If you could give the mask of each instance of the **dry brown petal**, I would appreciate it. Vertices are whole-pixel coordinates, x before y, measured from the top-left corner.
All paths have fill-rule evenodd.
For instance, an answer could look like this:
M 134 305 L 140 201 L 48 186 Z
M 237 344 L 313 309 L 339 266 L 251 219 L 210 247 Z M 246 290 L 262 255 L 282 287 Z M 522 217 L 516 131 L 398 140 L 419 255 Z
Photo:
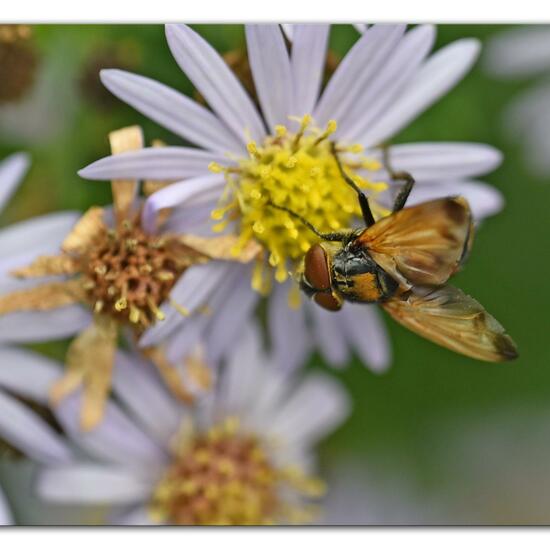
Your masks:
M 108 316 L 97 315 L 91 325 L 76 338 L 72 342 L 68 350 L 66 358 L 67 369 L 66 374 L 51 388 L 50 397 L 54 404 L 58 404 L 64 397 L 77 389 L 80 385 L 84 385 L 80 423 L 82 430 L 88 431 L 94 428 L 102 419 L 106 402 L 110 388 L 117 340 L 117 324 Z
M 78 271 L 78 266 L 76 261 L 71 257 L 64 255 L 58 255 L 56 256 L 40 256 L 29 265 L 12 271 L 12 275 L 19 278 L 28 278 L 49 276 L 58 275 L 75 275 Z
M 0 297 L 0 315 L 23 311 L 47 311 L 76 303 L 83 300 L 83 290 L 80 280 L 77 279 L 69 281 L 46 283 L 33 288 L 15 291 Z
M 205 237 L 194 235 L 182 235 L 179 239 L 180 242 L 206 255 L 212 259 L 230 261 L 244 263 L 249 263 L 260 255 L 262 251 L 262 247 L 255 240 L 249 240 L 248 242 L 237 255 L 232 254 L 232 250 L 240 238 L 232 235 L 226 235 L 215 237 Z
M 174 365 L 169 362 L 161 348 L 146 348 L 143 353 L 151 360 L 151 362 L 155 365 L 167 386 L 174 395 L 175 397 L 188 404 L 192 404 L 194 401 L 194 397 L 190 391 L 186 388 L 181 379 L 181 375 Z
M 98 207 L 92 207 L 80 218 L 62 244 L 62 250 L 68 253 L 81 254 L 87 250 L 100 233 L 107 230 L 104 220 L 104 212 L 102 208 Z
M 111 185 L 115 210 L 115 214 L 118 224 L 127 219 L 138 190 L 138 180 L 113 180 Z M 137 150 L 143 148 L 144 143 L 142 129 L 138 126 L 131 126 L 114 131 L 109 134 L 109 138 L 112 152 L 114 155 L 128 151 Z

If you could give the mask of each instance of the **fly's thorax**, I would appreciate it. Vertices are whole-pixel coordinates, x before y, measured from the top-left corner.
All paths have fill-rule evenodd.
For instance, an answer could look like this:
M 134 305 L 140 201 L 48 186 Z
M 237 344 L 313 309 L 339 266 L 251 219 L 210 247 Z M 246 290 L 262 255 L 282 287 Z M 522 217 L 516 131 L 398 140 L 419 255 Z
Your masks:
M 357 302 L 372 303 L 384 301 L 394 295 L 398 287 L 398 283 L 375 262 L 364 246 L 358 245 L 354 240 L 347 243 L 331 256 L 331 276 L 334 289 L 341 295 L 344 300 Z

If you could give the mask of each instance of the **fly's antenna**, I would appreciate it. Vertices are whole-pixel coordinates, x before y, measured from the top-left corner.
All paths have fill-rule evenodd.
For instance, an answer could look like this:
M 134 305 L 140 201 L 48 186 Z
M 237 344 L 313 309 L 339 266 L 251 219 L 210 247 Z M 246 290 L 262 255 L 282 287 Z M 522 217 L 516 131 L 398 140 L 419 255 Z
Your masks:
M 364 193 L 344 170 L 336 150 L 336 144 L 331 141 L 331 150 L 337 165 L 339 171 L 343 179 L 357 194 L 360 206 L 362 212 L 362 216 L 366 226 L 367 227 L 374 225 L 375 221 L 367 197 Z
M 395 198 L 392 211 L 396 212 L 403 209 L 416 181 L 408 171 L 396 171 L 391 167 L 389 144 L 381 146 L 383 166 L 388 173 L 392 181 L 399 181 L 405 183 Z
M 322 233 L 316 228 L 308 221 L 299 214 L 295 212 L 289 208 L 284 206 L 275 204 L 269 200 L 267 204 L 273 208 L 286 212 L 293 217 L 297 219 L 311 231 L 321 239 L 326 241 L 341 242 L 347 238 L 347 234 L 343 233 Z

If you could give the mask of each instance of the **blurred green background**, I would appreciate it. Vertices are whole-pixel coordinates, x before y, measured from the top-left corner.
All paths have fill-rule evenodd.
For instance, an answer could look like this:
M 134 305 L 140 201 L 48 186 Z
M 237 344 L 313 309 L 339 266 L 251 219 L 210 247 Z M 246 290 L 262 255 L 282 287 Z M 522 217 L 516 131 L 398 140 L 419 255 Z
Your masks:
M 434 497 L 445 500 L 451 508 L 461 501 L 460 490 L 479 491 L 479 482 L 474 482 L 465 460 L 452 460 L 451 443 L 491 419 L 489 430 L 509 435 L 510 448 L 522 447 L 525 452 L 513 459 L 507 451 L 490 451 L 481 458 L 504 466 L 512 460 L 518 474 L 504 475 L 504 484 L 511 475 L 522 475 L 550 457 L 543 449 L 541 459 L 531 453 L 529 436 L 521 440 L 518 436 L 533 433 L 533 441 L 544 444 L 534 426 L 546 425 L 550 387 L 549 321 L 550 295 L 545 284 L 550 267 L 548 217 L 550 182 L 534 179 L 523 162 L 519 149 L 504 138 L 501 117 L 504 105 L 529 82 L 495 81 L 483 74 L 479 65 L 452 91 L 397 137 L 396 141 L 472 141 L 489 143 L 504 152 L 503 166 L 483 179 L 501 189 L 507 202 L 504 212 L 486 221 L 479 230 L 467 268 L 456 277 L 455 284 L 479 299 L 506 327 L 521 349 L 519 361 L 496 366 L 468 359 L 439 348 L 387 320 L 394 353 L 393 365 L 387 373 L 375 376 L 356 361 L 345 370 L 332 372 L 348 387 L 355 404 L 353 416 L 341 430 L 322 446 L 322 461 L 330 469 L 345 459 L 360 464 L 378 479 L 397 477 L 412 485 L 419 502 Z M 114 128 L 137 123 L 144 127 L 147 140 L 160 138 L 172 145 L 181 141 L 114 98 L 101 88 L 97 74 L 99 67 L 121 67 L 149 76 L 192 95 L 193 89 L 172 58 L 160 25 L 33 25 L 32 45 L 36 55 L 35 85 L 41 84 L 41 93 L 23 97 L 18 103 L 0 103 L 0 158 L 23 149 L 32 155 L 32 168 L 15 198 L 0 219 L 0 226 L 56 209 L 84 209 L 94 203 L 107 203 L 111 198 L 106 183 L 81 181 L 76 170 L 109 153 L 107 135 Z M 230 25 L 196 25 L 196 29 L 221 52 L 245 45 L 243 27 Z M 483 41 L 504 27 L 493 25 L 439 25 L 436 48 L 463 37 L 477 37 Z M 333 26 L 330 48 L 342 56 L 359 35 L 350 25 Z M 464 496 L 464 509 L 479 507 L 478 517 L 504 521 L 508 512 L 483 512 L 480 498 Z M 39 346 L 43 351 L 61 358 L 61 346 Z M 544 463 L 540 476 L 550 478 L 550 461 Z M 508 496 L 519 510 L 523 507 L 511 489 Z M 312 368 L 324 368 L 320 357 L 312 357 Z M 466 456 L 474 456 L 474 450 L 465 450 Z

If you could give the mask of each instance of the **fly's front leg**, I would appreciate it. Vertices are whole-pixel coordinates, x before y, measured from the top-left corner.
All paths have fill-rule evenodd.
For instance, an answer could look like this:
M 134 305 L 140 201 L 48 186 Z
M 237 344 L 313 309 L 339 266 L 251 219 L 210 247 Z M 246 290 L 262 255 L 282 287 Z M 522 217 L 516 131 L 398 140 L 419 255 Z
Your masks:
M 396 171 L 392 168 L 389 157 L 389 145 L 385 145 L 381 147 L 382 153 L 382 159 L 383 165 L 393 182 L 404 182 L 403 186 L 398 193 L 395 199 L 392 211 L 396 212 L 403 209 L 415 183 L 413 176 L 409 172 L 403 171 Z

